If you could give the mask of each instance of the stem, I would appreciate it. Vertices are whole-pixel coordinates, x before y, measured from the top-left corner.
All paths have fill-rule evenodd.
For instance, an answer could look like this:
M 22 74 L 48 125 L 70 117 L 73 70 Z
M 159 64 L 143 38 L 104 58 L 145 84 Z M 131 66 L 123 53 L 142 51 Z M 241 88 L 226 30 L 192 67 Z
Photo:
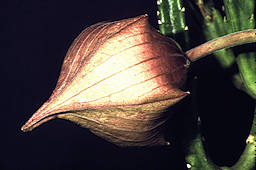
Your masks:
M 185 17 L 185 8 L 183 5 L 183 0 L 159 0 L 157 1 L 158 7 L 158 20 L 159 28 L 161 33 L 166 36 L 171 37 L 176 40 L 180 45 L 181 43 L 184 49 L 185 46 L 188 50 L 189 41 L 188 32 L 188 27 L 186 26 Z
M 256 108 L 255 106 L 254 115 L 253 121 L 249 136 L 248 137 L 246 141 L 247 144 L 245 149 L 243 153 L 235 165 L 230 168 L 233 170 L 239 170 L 243 169 L 246 170 L 253 169 L 255 167 L 256 149 L 255 151 L 256 145 L 256 112 Z
M 256 99 L 256 57 L 255 53 L 251 53 L 253 52 L 249 53 L 243 53 L 238 55 L 237 59 L 237 63 L 240 74 L 240 76 L 242 80 L 244 86 L 246 90 L 245 92 L 247 92 L 252 98 Z
M 205 43 L 186 52 L 186 54 L 191 61 L 195 61 L 218 50 L 244 44 L 256 42 L 256 29 L 249 29 L 251 30 L 247 30 L 234 33 L 226 35 L 222 37 L 209 41 Z
M 158 1 L 158 5 L 159 13 L 158 17 L 159 19 L 159 24 L 160 32 L 165 35 L 174 35 L 181 32 L 184 32 L 185 28 L 185 19 L 184 15 L 185 9 L 183 12 L 182 8 L 186 9 L 183 7 L 182 6 L 182 0 L 160 0 L 162 1 Z

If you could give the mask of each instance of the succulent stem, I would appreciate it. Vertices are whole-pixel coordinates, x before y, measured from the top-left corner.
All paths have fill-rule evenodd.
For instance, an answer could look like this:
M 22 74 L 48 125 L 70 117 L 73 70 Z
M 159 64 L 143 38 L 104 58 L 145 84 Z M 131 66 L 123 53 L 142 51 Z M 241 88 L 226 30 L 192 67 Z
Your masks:
M 246 145 L 247 144 L 243 153 L 235 165 L 230 168 L 230 169 L 234 170 L 238 170 L 242 169 L 246 170 L 253 169 L 255 165 L 255 160 L 256 156 L 255 152 L 256 146 L 256 139 L 255 135 L 256 129 L 256 108 L 255 106 L 254 117 L 250 133 L 246 141 Z
M 248 30 L 242 31 L 234 33 L 229 34 L 213 40 L 209 41 L 205 43 L 186 52 L 186 54 L 191 61 L 195 61 L 218 50 L 226 48 L 228 48 L 243 44 L 256 42 L 256 29 L 250 29 Z
M 182 0 L 159 0 L 157 1 L 158 9 L 158 14 L 157 12 L 158 18 L 159 28 L 161 33 L 166 36 L 169 36 L 175 39 L 178 43 L 183 45 L 183 49 L 185 47 L 187 48 L 189 44 L 188 27 L 186 24 L 185 19 L 185 8 Z

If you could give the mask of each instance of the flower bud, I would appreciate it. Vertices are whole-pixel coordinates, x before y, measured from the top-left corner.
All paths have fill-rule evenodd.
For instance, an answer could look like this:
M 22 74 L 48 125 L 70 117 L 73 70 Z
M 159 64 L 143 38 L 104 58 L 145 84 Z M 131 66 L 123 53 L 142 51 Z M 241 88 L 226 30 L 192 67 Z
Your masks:
M 41 107 L 28 121 L 22 128 L 23 131 L 31 130 L 43 123 L 56 117 L 69 120 L 79 124 L 83 127 L 88 128 L 94 133 L 118 145 L 129 146 L 161 145 L 166 143 L 161 132 L 161 127 L 167 119 L 167 115 L 163 113 L 165 109 L 179 101 L 186 96 L 189 92 L 184 92 L 179 89 L 185 81 L 188 61 L 181 49 L 174 40 L 165 37 L 149 25 L 147 15 L 144 15 L 133 18 L 114 22 L 104 22 L 93 25 L 83 31 L 75 40 L 69 49 L 64 60 L 59 78 L 56 87 L 48 101 L 44 103 Z

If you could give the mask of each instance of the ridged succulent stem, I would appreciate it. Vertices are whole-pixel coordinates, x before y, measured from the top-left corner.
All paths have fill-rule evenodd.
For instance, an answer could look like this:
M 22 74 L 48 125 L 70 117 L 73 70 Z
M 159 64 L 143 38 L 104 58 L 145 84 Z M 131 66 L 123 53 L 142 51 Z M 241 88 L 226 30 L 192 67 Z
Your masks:
M 188 26 L 186 25 L 185 18 L 185 8 L 182 0 L 157 0 L 158 10 L 158 22 L 160 31 L 163 35 L 168 36 L 169 36 L 175 39 L 178 43 L 183 45 L 183 48 L 188 48 L 189 46 Z
M 255 20 L 254 16 L 255 0 L 249 0 L 245 1 L 239 0 L 224 0 L 224 5 L 222 8 L 227 16 L 223 17 L 220 12 L 208 4 L 204 4 L 204 0 L 196 0 L 197 4 L 204 19 L 204 25 L 203 32 L 207 41 L 209 41 L 186 52 L 186 54 L 191 61 L 195 61 L 214 52 L 214 54 L 219 63 L 224 69 L 231 68 L 236 63 L 240 72 L 234 75 L 234 83 L 237 88 L 243 90 L 253 98 L 256 99 L 256 86 L 255 82 L 256 78 L 256 62 L 255 53 L 246 53 L 240 54 L 236 57 L 233 49 L 228 49 L 228 48 L 248 43 L 256 42 Z M 255 165 L 255 151 L 256 143 L 255 139 L 256 129 L 256 110 L 255 110 L 251 132 L 246 141 L 246 147 L 240 158 L 233 167 L 219 167 L 212 162 L 205 151 L 203 145 L 202 137 L 199 129 L 200 125 L 199 121 L 196 128 L 195 137 L 191 140 L 187 149 L 186 160 L 188 169 L 194 170 L 205 169 L 218 169 L 229 170 L 252 169 Z M 179 23 L 185 23 L 185 19 L 184 15 L 180 15 L 178 6 L 174 4 L 177 4 L 183 0 L 158 0 L 158 7 L 159 11 L 158 14 L 160 32 L 165 35 L 169 36 L 171 34 L 172 37 L 179 42 L 177 38 L 178 32 L 174 31 L 178 29 L 184 34 L 184 27 Z M 180 43 L 185 50 L 189 45 L 187 40 L 186 42 Z M 173 21 L 178 18 L 183 22 Z M 193 10 L 193 15 L 196 15 L 196 10 Z
M 256 107 L 255 107 L 253 123 L 251 128 L 250 133 L 246 141 L 246 146 L 241 156 L 237 162 L 236 163 L 236 164 L 231 167 L 223 167 L 220 169 L 225 170 L 249 170 L 253 169 L 255 165 L 256 155 L 255 153 L 256 149 Z
M 222 8 L 226 14 L 224 16 L 216 9 L 206 2 L 202 0 L 197 0 L 198 2 L 197 4 L 204 19 L 204 27 L 203 32 L 206 40 L 211 40 L 222 36 L 227 34 L 250 29 L 255 29 L 255 16 L 254 12 L 255 4 L 255 0 L 249 0 L 245 1 L 239 0 L 223 0 L 224 5 Z M 256 52 L 248 52 L 244 51 L 236 56 L 234 49 L 224 49 L 218 51 L 214 53 L 219 64 L 225 69 L 230 68 L 236 63 L 239 69 L 239 73 L 233 75 L 233 82 L 236 87 L 241 90 L 245 92 L 253 98 L 256 99 L 256 84 L 254 83 L 256 79 L 256 71 L 255 73 L 256 65 Z
M 218 50 L 226 48 L 228 48 L 244 44 L 256 42 L 256 29 L 249 29 L 251 30 L 247 30 L 229 34 L 213 40 L 207 42 L 190 50 L 186 52 L 187 57 L 192 61 L 195 61 Z

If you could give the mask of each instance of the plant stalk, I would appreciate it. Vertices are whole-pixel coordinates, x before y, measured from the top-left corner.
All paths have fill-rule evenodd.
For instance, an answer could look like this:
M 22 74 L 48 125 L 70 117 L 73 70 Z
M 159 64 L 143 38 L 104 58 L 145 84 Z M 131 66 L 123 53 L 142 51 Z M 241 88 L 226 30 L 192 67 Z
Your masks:
M 256 29 L 251 29 L 243 31 L 242 31 L 229 34 L 218 38 L 207 42 L 186 52 L 187 57 L 192 61 L 195 61 L 218 50 L 226 48 L 234 47 L 235 46 L 244 44 L 256 42 Z

